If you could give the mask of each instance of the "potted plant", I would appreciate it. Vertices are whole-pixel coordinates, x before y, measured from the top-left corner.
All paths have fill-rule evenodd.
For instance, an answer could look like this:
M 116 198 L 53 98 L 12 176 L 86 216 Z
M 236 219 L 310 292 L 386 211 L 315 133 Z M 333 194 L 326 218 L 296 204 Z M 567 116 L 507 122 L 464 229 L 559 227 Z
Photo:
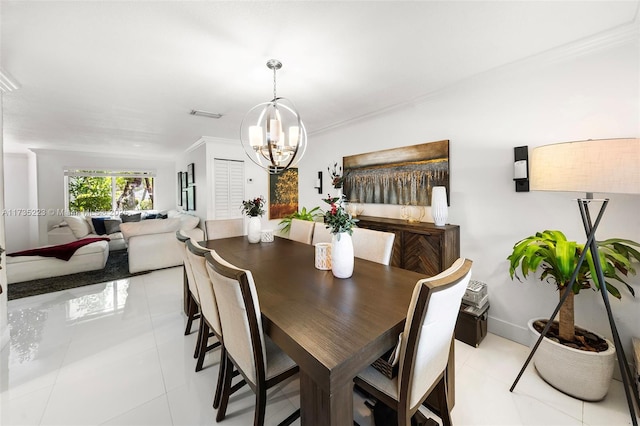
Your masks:
M 332 236 L 332 247 L 331 251 L 332 269 L 333 275 L 339 278 L 348 278 L 353 274 L 354 258 L 353 245 L 351 237 L 352 233 L 358 219 L 353 218 L 351 214 L 344 208 L 344 196 L 340 197 L 329 197 L 322 200 L 330 205 L 330 209 L 324 214 L 324 221 Z
M 554 324 L 538 349 L 534 358 L 536 368 L 543 379 L 561 391 L 584 400 L 599 400 L 605 396 L 612 377 L 615 361 L 615 349 L 612 343 L 601 337 L 575 326 L 574 313 L 574 296 L 584 289 L 600 290 L 602 286 L 598 281 L 595 270 L 594 260 L 589 250 L 578 272 L 576 280 L 568 297 L 560 308 L 558 324 Z M 577 265 L 580 256 L 585 249 L 584 245 L 567 239 L 562 232 L 555 230 L 546 230 L 523 239 L 515 244 L 511 255 L 507 258 L 510 262 L 510 277 L 520 279 L 516 272 L 520 270 L 524 279 L 531 273 L 540 272 L 539 280 L 555 285 L 561 295 L 569 283 Z M 606 288 L 611 295 L 619 299 L 623 296 L 613 282 L 622 283 L 633 297 L 635 295 L 634 289 L 622 279 L 635 272 L 633 263 L 640 261 L 640 252 L 636 249 L 640 244 L 630 240 L 616 238 L 597 242 Z M 545 322 L 531 320 L 529 324 L 530 331 L 537 337 L 544 326 Z M 572 370 L 571 367 L 577 367 L 578 371 Z
M 304 207 L 299 211 L 294 212 L 284 217 L 278 224 L 281 230 L 284 235 L 288 235 L 290 230 L 291 226 L 292 219 L 296 219 L 308 221 L 314 221 L 319 218 L 323 216 L 323 214 L 320 210 L 320 207 L 317 206 L 307 211 L 306 207 Z
M 265 199 L 261 196 L 254 199 L 246 200 L 248 201 L 243 200 L 241 208 L 244 214 L 246 214 L 249 218 L 247 233 L 247 236 L 250 243 L 256 243 L 260 242 L 261 236 L 261 224 L 260 217 L 266 212 L 264 211 Z

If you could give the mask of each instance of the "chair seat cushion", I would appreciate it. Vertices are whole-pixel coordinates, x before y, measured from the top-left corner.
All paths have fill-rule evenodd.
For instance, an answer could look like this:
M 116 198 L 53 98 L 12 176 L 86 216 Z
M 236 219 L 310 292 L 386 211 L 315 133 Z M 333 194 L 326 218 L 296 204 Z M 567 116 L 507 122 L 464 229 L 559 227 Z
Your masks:
M 295 362 L 285 353 L 265 334 L 265 346 L 267 354 L 267 367 L 265 376 L 267 380 L 280 374 L 296 366 Z
M 398 399 L 398 380 L 397 376 L 392 379 L 389 379 L 373 367 L 369 365 L 367 368 L 358 374 L 358 378 L 378 389 L 397 401 Z

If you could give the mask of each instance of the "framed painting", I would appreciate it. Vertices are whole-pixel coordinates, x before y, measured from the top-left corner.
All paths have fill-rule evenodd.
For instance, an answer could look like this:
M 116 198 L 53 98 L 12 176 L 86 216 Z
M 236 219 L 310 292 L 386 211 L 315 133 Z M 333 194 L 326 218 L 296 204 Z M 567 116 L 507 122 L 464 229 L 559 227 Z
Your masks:
M 178 205 L 181 206 L 183 205 L 182 196 L 182 184 L 183 186 L 182 179 L 183 177 L 182 172 L 178 172 L 177 175 L 177 180 L 178 200 Z
M 431 192 L 434 186 L 445 186 L 447 195 L 447 201 L 449 205 L 449 140 L 443 140 L 434 142 L 343 157 L 344 183 L 344 194 L 348 200 L 363 203 L 430 206 Z
M 188 187 L 188 176 L 187 172 L 181 172 L 182 174 L 182 188 L 185 189 Z
M 269 174 L 269 219 L 280 219 L 298 210 L 298 168 L 290 168 L 280 174 Z
M 195 184 L 194 165 L 194 163 L 190 163 L 187 167 L 187 181 L 188 179 L 187 185 L 191 185 Z
M 197 210 L 196 209 L 196 187 L 192 185 L 185 190 L 186 194 L 186 210 L 191 211 Z

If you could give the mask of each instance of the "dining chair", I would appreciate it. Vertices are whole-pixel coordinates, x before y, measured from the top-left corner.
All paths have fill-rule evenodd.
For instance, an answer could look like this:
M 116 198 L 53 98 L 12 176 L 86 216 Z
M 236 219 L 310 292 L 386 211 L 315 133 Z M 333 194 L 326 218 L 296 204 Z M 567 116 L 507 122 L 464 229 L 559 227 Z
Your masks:
M 314 226 L 315 222 L 297 219 L 292 219 L 289 234 L 289 239 L 307 244 L 311 244 L 314 231 Z
M 206 353 L 220 346 L 222 341 L 222 334 L 216 298 L 206 268 L 204 255 L 210 251 L 200 245 L 192 239 L 186 241 L 187 251 L 187 256 L 190 263 L 200 301 L 200 307 L 201 311 L 199 331 L 197 346 L 198 360 L 196 366 L 196 372 L 202 370 Z M 208 345 L 209 338 L 214 336 L 218 339 L 213 345 Z
M 205 222 L 205 227 L 207 239 L 210 240 L 234 237 L 244 235 L 244 218 L 238 218 L 236 219 L 229 219 L 207 220 Z
M 329 230 L 323 222 L 314 222 L 314 228 L 312 240 L 312 245 L 315 245 L 317 243 L 332 243 L 332 235 Z
M 389 265 L 393 249 L 395 237 L 394 233 L 362 228 L 353 228 L 352 238 L 354 251 L 354 256 L 363 259 L 379 263 L 385 265 Z
M 413 416 L 432 391 L 436 392 L 440 417 L 444 426 L 451 425 L 450 406 L 447 398 L 445 373 L 455 326 L 462 298 L 470 278 L 472 261 L 460 257 L 450 268 L 433 277 L 419 280 L 415 286 L 409 307 L 404 329 L 400 336 L 397 361 L 399 365 L 397 377 L 390 379 L 370 365 L 354 379 L 356 385 L 370 394 L 379 401 L 397 411 L 398 426 L 409 426 Z
M 183 285 L 189 291 L 185 292 L 187 316 L 187 322 L 184 334 L 185 335 L 191 334 L 192 325 L 193 321 L 200 318 L 200 306 L 199 297 L 192 270 L 187 253 L 186 243 L 191 237 L 184 235 L 179 229 L 176 233 L 177 239 L 181 246 L 181 252 L 183 259 Z M 197 351 L 198 347 L 196 342 L 196 350 L 193 357 L 197 357 L 198 353 Z
M 222 354 L 224 358 L 224 374 L 221 399 L 216 418 L 218 422 L 225 418 L 231 387 L 234 365 L 256 395 L 256 405 L 254 415 L 254 426 L 263 426 L 266 408 L 266 390 L 297 373 L 299 369 L 295 362 L 264 334 L 257 291 L 251 272 L 237 268 L 220 257 L 214 250 L 206 255 L 207 267 L 218 303 L 223 336 L 233 335 L 233 339 L 223 339 Z M 281 423 L 281 425 L 289 424 L 299 417 L 299 409 Z

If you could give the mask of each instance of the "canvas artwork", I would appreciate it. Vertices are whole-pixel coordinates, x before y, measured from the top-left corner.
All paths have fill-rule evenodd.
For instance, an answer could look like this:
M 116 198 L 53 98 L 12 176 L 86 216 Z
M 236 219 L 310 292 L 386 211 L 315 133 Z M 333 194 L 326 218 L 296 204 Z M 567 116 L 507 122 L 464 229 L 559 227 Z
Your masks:
M 280 219 L 298 210 L 298 168 L 290 168 L 280 174 L 269 174 L 269 219 Z
M 445 186 L 449 198 L 449 140 L 433 142 L 343 157 L 344 181 L 344 193 L 347 199 L 361 203 L 430 206 L 431 190 L 434 186 Z

